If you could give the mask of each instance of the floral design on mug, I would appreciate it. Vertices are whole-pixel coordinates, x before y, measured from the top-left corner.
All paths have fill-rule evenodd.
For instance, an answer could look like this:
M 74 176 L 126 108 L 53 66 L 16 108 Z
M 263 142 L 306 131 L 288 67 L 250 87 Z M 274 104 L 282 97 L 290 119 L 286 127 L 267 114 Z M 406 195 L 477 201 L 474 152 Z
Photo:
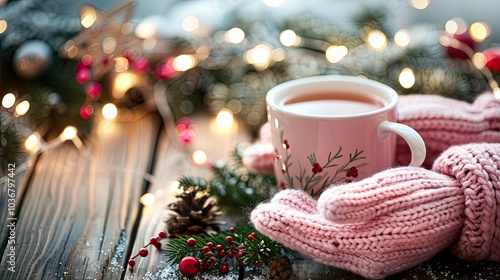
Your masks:
M 292 156 L 290 152 L 290 146 L 288 142 L 284 137 L 283 131 L 280 135 L 282 145 L 285 150 L 284 156 L 280 155 L 276 148 L 276 160 L 281 163 L 281 171 L 284 175 L 287 185 L 291 187 L 299 187 L 313 196 L 316 196 L 323 192 L 328 186 L 338 184 L 343 181 L 348 182 L 353 182 L 358 175 L 358 169 L 367 165 L 369 163 L 360 161 L 367 158 L 363 155 L 363 150 L 356 149 L 353 153 L 349 153 L 349 158 L 346 163 L 341 165 L 336 162 L 343 158 L 341 145 L 333 156 L 331 151 L 329 152 L 327 160 L 324 164 L 319 163 L 315 153 L 308 156 L 307 157 L 310 168 L 303 167 L 300 161 L 298 162 L 300 171 L 300 175 L 293 177 L 289 172 L 289 167 L 294 164 L 291 160 Z M 328 169 L 334 169 L 333 175 L 329 175 Z M 280 188 L 282 189 L 286 188 L 285 184 L 281 183 Z M 320 188 L 315 188 L 320 184 Z

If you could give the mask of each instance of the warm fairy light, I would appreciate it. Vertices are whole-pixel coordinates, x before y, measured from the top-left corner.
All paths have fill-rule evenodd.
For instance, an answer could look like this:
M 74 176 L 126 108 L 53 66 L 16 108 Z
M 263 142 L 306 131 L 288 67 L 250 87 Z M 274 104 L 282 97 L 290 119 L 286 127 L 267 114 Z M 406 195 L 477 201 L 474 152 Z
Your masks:
M 156 27 L 152 22 L 148 21 L 143 21 L 136 27 L 135 31 L 135 35 L 140 38 L 143 39 L 150 39 L 154 37 L 156 35 L 157 31 Z
M 207 155 L 204 151 L 200 150 L 195 150 L 192 155 L 192 159 L 194 163 L 201 166 L 202 165 L 206 163 L 208 159 Z
M 401 72 L 399 76 L 399 82 L 403 88 L 408 89 L 412 87 L 415 83 L 415 76 L 413 72 L 410 68 L 404 68 Z
M 271 56 L 272 60 L 277 62 L 282 61 L 286 58 L 286 52 L 285 50 L 281 48 L 277 48 L 272 51 Z
M 97 16 L 94 10 L 93 9 L 89 9 L 82 13 L 81 18 L 81 23 L 84 28 L 88 28 L 94 24 L 97 18 Z
M 245 34 L 243 30 L 235 27 L 225 32 L 225 40 L 230 43 L 237 44 L 242 42 L 245 38 Z
M 7 93 L 2 99 L 2 106 L 7 109 L 12 107 L 15 103 L 16 99 L 15 95 L 12 93 Z
M 496 99 L 500 100 L 500 88 L 496 87 L 498 88 L 493 89 L 493 92 Z
M 104 105 L 102 109 L 102 114 L 105 119 L 109 120 L 113 120 L 117 117 L 118 111 L 117 113 L 117 108 L 114 104 L 110 103 L 108 103 Z
M 222 108 L 217 115 L 216 120 L 217 123 L 219 127 L 224 129 L 229 128 L 232 124 L 234 120 L 233 114 L 232 111 L 226 108 Z
M 129 60 L 124 57 L 118 57 L 114 59 L 115 63 L 114 64 L 114 68 L 115 72 L 123 72 L 129 69 Z
M 28 151 L 35 152 L 39 149 L 40 145 L 40 136 L 39 134 L 35 132 L 27 138 L 26 137 L 25 143 L 25 147 Z
M 332 45 L 327 48 L 325 53 L 326 55 L 327 60 L 332 63 L 336 63 L 338 62 L 348 54 L 348 50 L 346 46 L 341 45 L 341 46 L 336 45 Z
M 172 190 L 174 193 L 179 194 L 183 193 L 183 189 L 180 185 L 180 182 L 178 181 L 173 181 L 171 185 Z
M 368 42 L 371 47 L 378 51 L 383 50 L 387 45 L 387 38 L 384 33 L 379 30 L 372 30 L 368 35 Z
M 121 99 L 125 94 L 128 90 L 136 86 L 138 82 L 138 78 L 136 74 L 128 72 L 124 72 L 117 74 L 114 81 L 114 85 L 112 89 L 112 96 L 116 99 Z
M 410 34 L 407 30 L 403 29 L 401 29 L 396 32 L 394 36 L 394 41 L 397 46 L 401 47 L 405 47 L 409 45 L 410 41 Z
M 482 53 L 478 52 L 479 53 L 476 53 L 472 56 L 471 60 L 473 64 L 477 69 L 481 69 L 484 68 L 487 61 L 487 60 L 486 56 Z
M 419 10 L 423 10 L 427 8 L 430 3 L 430 0 L 409 0 L 409 5 L 414 8 Z
M 445 25 L 445 29 L 446 33 L 451 34 L 462 34 L 466 32 L 467 30 L 467 23 L 462 18 L 458 18 L 458 17 L 447 21 Z
M 140 197 L 140 201 L 144 206 L 148 206 L 153 205 L 156 199 L 155 195 L 151 193 L 146 193 Z
M 176 71 L 186 71 L 196 66 L 197 62 L 196 58 L 192 55 L 187 54 L 183 54 L 178 56 L 173 59 L 172 66 Z
M 264 4 L 270 7 L 277 8 L 283 6 L 283 5 L 285 2 L 285 0 L 262 0 Z
M 193 16 L 187 16 L 182 22 L 182 27 L 185 31 L 189 31 L 188 32 L 196 30 L 199 26 L 199 21 L 197 17 Z
M 7 26 L 7 21 L 3 20 L 0 20 L 0 34 L 4 33 L 6 31 L 8 24 Z
M 111 37 L 108 37 L 104 39 L 102 43 L 102 49 L 105 54 L 113 54 L 115 51 L 118 45 L 118 44 L 115 38 Z
M 28 111 L 30 107 L 30 103 L 26 100 L 21 102 L 16 106 L 15 111 L 19 116 L 21 116 L 25 115 Z
M 279 37 L 280 41 L 283 45 L 288 47 L 295 46 L 299 45 L 301 43 L 301 39 L 300 36 L 296 35 L 296 33 L 292 30 L 288 29 L 281 32 Z
M 76 137 L 78 131 L 77 131 L 76 127 L 72 126 L 67 126 L 63 131 L 60 136 L 62 140 L 70 140 Z
M 469 27 L 469 32 L 473 40 L 477 42 L 482 42 L 490 35 L 491 31 L 491 30 L 488 24 L 484 22 L 475 22 Z
M 245 52 L 244 57 L 247 62 L 253 65 L 258 69 L 264 69 L 268 67 L 269 65 L 269 60 L 271 56 L 271 50 L 267 45 L 261 44 Z

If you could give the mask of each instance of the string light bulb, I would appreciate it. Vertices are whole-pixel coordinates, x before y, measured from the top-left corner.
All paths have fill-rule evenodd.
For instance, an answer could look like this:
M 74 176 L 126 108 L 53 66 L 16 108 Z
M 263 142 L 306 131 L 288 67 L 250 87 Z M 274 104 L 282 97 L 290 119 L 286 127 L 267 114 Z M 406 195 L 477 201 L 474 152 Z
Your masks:
M 384 50 L 387 45 L 387 38 L 383 32 L 379 30 L 373 30 L 369 32 L 367 40 L 370 46 L 374 49 L 378 51 Z
M 199 28 L 199 20 L 197 17 L 193 16 L 187 16 L 182 22 L 182 27 L 184 30 L 189 32 L 194 31 Z
M 21 102 L 16 106 L 15 111 L 19 116 L 21 116 L 25 115 L 28 111 L 30 107 L 30 103 L 26 100 L 25 100 Z
M 7 93 L 2 99 L 2 106 L 7 109 L 11 108 L 15 103 L 16 102 L 16 98 L 14 94 L 12 93 Z
M 409 44 L 411 39 L 410 34 L 406 29 L 401 29 L 396 32 L 394 36 L 394 41 L 396 45 L 403 48 L 408 46 Z
M 0 20 L 0 34 L 4 33 L 6 31 L 7 27 L 8 26 L 7 21 L 3 20 Z
M 415 76 L 413 72 L 410 68 L 404 68 L 401 72 L 399 76 L 399 82 L 403 88 L 408 89 L 412 87 L 415 83 Z
M 146 193 L 140 197 L 140 201 L 144 206 L 148 206 L 153 205 L 156 200 L 156 198 L 154 194 L 150 193 Z
M 207 155 L 204 151 L 200 150 L 195 150 L 192 155 L 192 159 L 195 164 L 200 166 L 204 165 L 207 161 L 208 159 Z
M 28 151 L 35 152 L 38 150 L 41 145 L 40 140 L 40 136 L 39 134 L 35 132 L 25 139 L 25 147 Z
M 245 34 L 243 30 L 235 27 L 225 32 L 225 40 L 230 43 L 237 44 L 243 42 L 243 41 L 245 38 Z
M 88 6 L 85 6 L 83 9 L 80 17 L 82 26 L 85 28 L 88 28 L 92 26 L 95 22 L 97 18 L 97 14 L 96 14 L 95 10 Z
M 409 0 L 409 2 L 410 6 L 414 8 L 419 10 L 423 10 L 427 8 L 431 1 L 429 0 Z
M 70 140 L 74 139 L 77 135 L 78 130 L 73 126 L 67 126 L 62 132 L 60 137 L 63 141 Z
M 226 108 L 222 108 L 218 113 L 216 119 L 216 121 L 219 127 L 225 129 L 229 128 L 233 124 L 234 118 L 232 111 Z
M 336 63 L 338 62 L 348 54 L 348 50 L 346 46 L 340 45 L 342 46 L 333 45 L 328 47 L 325 53 L 326 55 L 327 60 L 332 63 Z
M 107 120 L 114 120 L 117 116 L 118 113 L 117 108 L 114 104 L 110 103 L 106 103 L 102 108 L 102 116 Z
M 483 22 L 474 22 L 469 28 L 469 32 L 471 36 L 472 39 L 477 42 L 482 42 L 490 35 L 491 31 L 491 29 L 487 23 Z
M 296 35 L 296 33 L 292 30 L 288 29 L 283 31 L 280 33 L 279 39 L 282 44 L 287 47 L 296 46 L 300 44 L 301 40 L 300 36 Z
M 174 70 L 179 71 L 186 71 L 196 66 L 197 62 L 196 57 L 192 55 L 188 54 L 183 54 L 174 58 L 172 62 L 172 66 Z

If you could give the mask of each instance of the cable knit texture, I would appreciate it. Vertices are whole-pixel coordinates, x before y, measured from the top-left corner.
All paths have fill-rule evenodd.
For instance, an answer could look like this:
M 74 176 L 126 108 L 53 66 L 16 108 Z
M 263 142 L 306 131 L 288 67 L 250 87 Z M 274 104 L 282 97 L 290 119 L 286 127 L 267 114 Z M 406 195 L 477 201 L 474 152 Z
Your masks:
M 500 143 L 500 104 L 493 94 L 489 92 L 479 95 L 472 104 L 466 102 L 435 95 L 408 95 L 400 97 L 398 107 L 398 122 L 405 124 L 415 129 L 422 137 L 426 145 L 427 155 L 423 167 L 430 168 L 437 156 L 452 145 L 457 145 L 482 142 L 495 143 Z M 397 163 L 400 165 L 407 165 L 410 161 L 410 150 L 406 142 L 402 139 L 398 137 L 397 156 Z
M 465 222 L 458 243 L 452 247 L 452 252 L 461 258 L 469 260 L 483 260 L 500 261 L 500 144 L 469 144 L 450 149 L 443 153 L 436 161 L 433 168 L 437 172 L 446 174 L 455 178 L 462 188 L 465 195 Z
M 381 278 L 412 267 L 430 258 L 440 251 L 451 246 L 456 256 L 475 260 L 486 259 L 499 261 L 500 209 L 500 188 L 499 184 L 500 144 L 473 144 L 449 148 L 435 163 L 434 171 L 415 167 L 399 167 L 386 170 L 364 180 L 330 188 L 323 193 L 317 201 L 301 190 L 284 190 L 275 195 L 271 201 L 257 206 L 251 214 L 251 219 L 258 230 L 277 241 L 322 263 L 346 269 L 370 278 Z

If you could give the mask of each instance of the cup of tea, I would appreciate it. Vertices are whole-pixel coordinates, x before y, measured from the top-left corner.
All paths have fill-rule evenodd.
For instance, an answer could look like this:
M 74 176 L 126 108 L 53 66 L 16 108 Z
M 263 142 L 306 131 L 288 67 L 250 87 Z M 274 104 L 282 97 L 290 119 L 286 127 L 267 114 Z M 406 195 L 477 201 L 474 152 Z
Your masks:
M 325 75 L 297 79 L 285 82 L 274 87 L 267 93 L 266 100 L 273 144 L 276 152 L 275 165 L 275 175 L 280 188 L 299 188 L 316 197 L 327 187 L 363 179 L 383 170 L 395 166 L 396 142 L 398 136 L 402 137 L 410 147 L 412 156 L 410 166 L 420 166 L 425 159 L 426 151 L 423 139 L 415 130 L 408 126 L 397 122 L 397 112 L 398 94 L 388 86 L 376 81 L 358 77 L 339 75 Z

